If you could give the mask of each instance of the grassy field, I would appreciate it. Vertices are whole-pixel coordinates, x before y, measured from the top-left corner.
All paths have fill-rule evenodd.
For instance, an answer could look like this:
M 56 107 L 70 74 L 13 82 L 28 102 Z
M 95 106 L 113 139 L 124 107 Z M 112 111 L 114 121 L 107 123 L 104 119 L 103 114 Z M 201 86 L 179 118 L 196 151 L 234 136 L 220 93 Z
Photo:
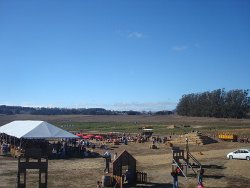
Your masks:
M 214 133 L 222 131 L 231 131 L 236 132 L 239 134 L 250 135 L 250 119 L 236 119 L 210 118 L 190 117 L 176 116 L 178 115 L 162 116 L 139 115 L 131 116 L 126 115 L 108 116 L 104 115 L 96 116 L 74 115 L 58 115 L 54 116 L 38 115 L 0 115 L 0 125 L 3 125 L 12 121 L 17 120 L 42 120 L 56 125 L 66 130 L 73 131 L 79 131 L 81 130 L 85 132 L 95 131 L 100 132 L 110 132 L 112 131 L 117 132 L 136 133 L 140 133 L 140 128 L 145 127 L 150 127 L 154 129 L 154 133 L 163 135 L 172 133 L 177 134 L 182 134 L 194 130 L 198 130 L 204 132 L 210 133 Z

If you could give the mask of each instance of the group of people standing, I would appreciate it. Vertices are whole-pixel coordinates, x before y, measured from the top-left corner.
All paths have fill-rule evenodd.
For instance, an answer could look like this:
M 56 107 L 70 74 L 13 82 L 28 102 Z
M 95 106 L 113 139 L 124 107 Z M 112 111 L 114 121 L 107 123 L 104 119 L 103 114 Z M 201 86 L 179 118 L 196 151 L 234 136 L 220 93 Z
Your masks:
M 182 173 L 180 169 L 179 168 L 178 166 L 174 171 L 171 172 L 171 176 L 173 177 L 173 188 L 179 188 L 178 175 L 179 177 Z M 198 181 L 197 185 L 198 187 L 196 188 L 204 188 L 203 184 L 203 180 L 204 170 L 205 169 L 201 168 L 198 171 Z
M 49 146 L 52 148 L 51 154 L 51 158 L 54 159 L 61 158 L 65 158 L 68 152 L 68 144 L 67 142 L 63 140 L 64 141 L 58 141 L 56 144 L 55 142 Z
M 10 145 L 5 142 L 1 142 L 3 143 L 0 143 L 0 147 L 1 153 L 5 155 L 6 154 L 8 154 L 6 153 L 10 151 Z

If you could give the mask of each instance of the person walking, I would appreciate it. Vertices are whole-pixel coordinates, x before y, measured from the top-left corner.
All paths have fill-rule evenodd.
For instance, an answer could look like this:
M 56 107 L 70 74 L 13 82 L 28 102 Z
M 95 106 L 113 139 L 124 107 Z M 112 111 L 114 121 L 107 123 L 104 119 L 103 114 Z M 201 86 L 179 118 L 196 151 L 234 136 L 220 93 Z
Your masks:
M 110 155 L 109 151 L 107 151 L 104 153 L 105 163 L 105 167 L 104 171 L 105 173 L 109 173 L 109 165 L 111 161 L 111 153 Z
M 117 156 L 117 155 L 116 151 L 114 155 L 114 160 L 116 160 Z
M 202 184 L 203 182 L 204 169 L 202 168 L 201 167 L 198 171 L 198 184 Z
M 173 177 L 173 188 L 179 188 L 178 181 L 178 174 L 176 170 L 171 172 L 171 176 Z

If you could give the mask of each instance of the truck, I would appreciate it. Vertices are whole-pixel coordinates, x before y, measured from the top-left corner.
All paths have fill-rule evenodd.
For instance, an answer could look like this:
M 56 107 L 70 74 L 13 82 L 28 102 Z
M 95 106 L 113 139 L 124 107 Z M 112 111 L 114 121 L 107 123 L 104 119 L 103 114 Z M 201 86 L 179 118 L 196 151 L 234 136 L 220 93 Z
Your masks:
M 146 136 L 151 137 L 153 133 L 153 129 L 149 128 L 142 128 L 142 133 L 141 134 Z

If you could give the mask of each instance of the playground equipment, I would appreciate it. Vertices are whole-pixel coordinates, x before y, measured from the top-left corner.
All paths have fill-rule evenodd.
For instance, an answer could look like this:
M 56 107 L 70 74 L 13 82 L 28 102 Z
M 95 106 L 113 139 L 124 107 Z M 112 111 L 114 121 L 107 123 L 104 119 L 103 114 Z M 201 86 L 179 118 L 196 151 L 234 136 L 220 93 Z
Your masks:
M 103 186 L 110 187 L 110 186 L 120 188 L 136 185 L 136 183 L 146 183 L 147 181 L 147 173 L 142 172 L 138 172 L 136 169 L 136 159 L 130 154 L 125 150 L 114 160 L 113 165 L 113 172 L 109 174 L 104 175 L 102 178 Z
M 17 184 L 17 188 L 26 188 L 26 183 L 27 175 L 26 177 L 27 171 L 27 169 L 38 169 L 39 171 L 39 188 L 47 188 L 48 168 L 48 158 L 43 156 L 42 157 L 42 153 L 41 149 L 31 148 L 33 149 L 26 149 L 25 152 L 24 156 L 19 156 L 18 159 L 18 165 Z
M 127 171 L 129 171 L 130 176 L 130 180 L 129 184 L 133 184 L 132 185 L 136 183 L 137 176 L 136 173 L 136 161 L 134 157 L 125 150 L 116 158 L 116 159 L 113 163 L 113 176 L 116 182 L 116 185 L 121 188 L 123 187 L 124 179 L 125 178 L 124 175 L 126 172 Z
M 197 175 L 197 173 L 194 169 L 194 168 L 198 168 L 201 169 L 202 167 L 201 163 L 190 153 L 188 143 L 188 138 L 186 138 L 186 152 L 178 147 L 172 147 L 172 171 L 175 171 L 176 168 L 178 168 L 184 177 L 187 179 L 188 168 L 191 168 L 195 175 Z M 192 164 L 191 162 L 192 160 Z

